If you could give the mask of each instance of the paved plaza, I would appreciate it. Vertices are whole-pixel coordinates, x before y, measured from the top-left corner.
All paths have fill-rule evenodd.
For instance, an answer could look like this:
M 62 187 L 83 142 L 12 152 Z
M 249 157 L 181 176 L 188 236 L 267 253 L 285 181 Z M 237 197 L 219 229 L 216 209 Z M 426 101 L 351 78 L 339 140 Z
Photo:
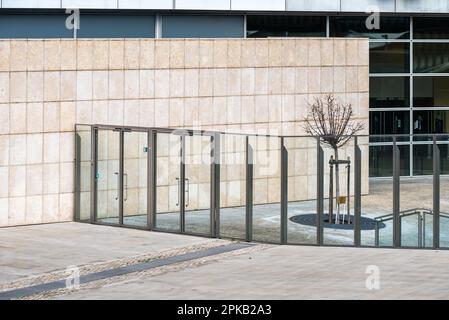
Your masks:
M 435 299 L 449 299 L 449 251 L 397 249 L 287 246 L 257 244 L 247 248 L 186 261 L 180 260 L 170 265 L 162 265 L 146 271 L 119 276 L 112 276 L 103 280 L 80 285 L 79 291 L 61 290 L 22 298 L 43 299 L 249 299 Z M 202 252 L 210 248 L 221 248 L 231 245 L 230 241 L 77 223 L 56 224 L 6 228 L 0 230 L 1 247 L 1 264 L 0 293 L 57 279 L 65 279 L 67 266 L 79 266 L 82 276 L 100 270 L 107 270 L 144 261 L 166 261 L 167 257 L 178 257 L 187 252 Z

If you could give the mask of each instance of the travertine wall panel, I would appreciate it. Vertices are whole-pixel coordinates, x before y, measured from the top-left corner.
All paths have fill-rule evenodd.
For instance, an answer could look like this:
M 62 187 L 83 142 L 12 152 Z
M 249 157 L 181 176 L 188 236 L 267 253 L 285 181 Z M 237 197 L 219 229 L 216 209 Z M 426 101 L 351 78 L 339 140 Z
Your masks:
M 340 101 L 352 103 L 358 119 L 367 123 L 364 134 L 368 132 L 368 41 L 360 39 L 289 39 L 166 39 L 0 40 L 0 226 L 15 225 L 73 220 L 74 192 L 74 133 L 75 123 L 212 129 L 233 132 L 254 132 L 287 135 L 303 135 L 302 121 L 307 112 L 307 105 L 314 97 L 333 92 Z M 315 154 L 312 146 L 305 142 L 292 146 L 290 154 L 292 175 L 289 184 L 289 199 L 296 200 L 313 198 L 315 191 Z M 223 206 L 241 205 L 245 190 L 241 179 L 245 175 L 240 165 L 223 165 L 221 189 Z M 255 172 L 255 203 L 279 202 L 278 180 L 276 171 L 271 173 Z M 169 200 L 176 188 L 172 181 L 176 175 L 176 167 L 161 167 L 158 206 L 170 210 Z M 132 186 L 129 195 L 136 207 L 128 210 L 139 212 L 145 207 L 143 185 L 130 175 Z M 201 168 L 194 168 L 192 173 L 198 177 L 198 183 L 192 186 L 191 204 L 200 206 L 207 178 L 195 173 Z M 102 189 L 102 213 L 114 204 L 115 192 L 108 179 Z M 112 158 L 103 161 L 109 177 L 113 176 L 117 161 Z M 141 168 L 138 157 L 133 157 L 129 167 Z M 228 151 L 242 157 L 243 150 Z M 364 175 L 368 176 L 368 165 L 363 165 Z M 84 178 L 82 185 L 85 191 L 89 184 Z M 83 163 L 83 171 L 90 167 Z M 88 201 L 82 201 L 83 205 L 88 207 Z

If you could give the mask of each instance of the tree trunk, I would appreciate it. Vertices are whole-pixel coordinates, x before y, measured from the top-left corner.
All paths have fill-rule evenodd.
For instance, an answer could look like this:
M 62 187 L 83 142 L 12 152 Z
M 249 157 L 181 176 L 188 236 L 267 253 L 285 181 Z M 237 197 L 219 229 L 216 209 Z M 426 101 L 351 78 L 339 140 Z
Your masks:
M 338 152 L 338 148 L 334 148 L 334 154 L 336 163 L 335 166 L 335 180 L 336 188 L 335 186 L 336 201 L 336 212 L 335 223 L 338 224 L 339 224 L 340 211 L 340 206 L 339 199 L 340 193 L 339 174 L 339 165 L 338 160 L 339 162 Z

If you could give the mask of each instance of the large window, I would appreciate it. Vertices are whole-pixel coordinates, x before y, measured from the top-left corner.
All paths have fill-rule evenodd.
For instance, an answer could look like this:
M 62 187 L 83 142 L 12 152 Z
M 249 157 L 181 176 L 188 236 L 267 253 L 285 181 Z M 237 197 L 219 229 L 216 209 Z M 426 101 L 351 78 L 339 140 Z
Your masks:
M 243 16 L 224 16 L 226 15 L 208 16 L 182 15 L 168 15 L 162 17 L 162 37 L 165 38 L 240 38 L 244 36 L 244 20 Z
M 378 111 L 376 112 L 371 112 L 370 126 L 371 130 L 371 134 L 375 135 L 384 134 L 408 134 L 410 129 L 409 126 L 409 111 Z
M 449 39 L 449 18 L 445 17 L 446 18 L 434 17 L 414 17 L 413 24 L 413 35 L 414 39 Z
M 413 112 L 413 134 L 434 134 L 449 133 L 449 111 L 431 110 L 418 110 Z
M 433 144 L 423 144 L 421 145 L 413 145 L 413 175 L 433 175 Z M 449 174 L 449 144 L 439 144 L 441 171 L 442 174 Z
M 410 107 L 410 91 L 409 93 L 410 84 L 409 77 L 370 77 L 370 108 L 406 108 Z
M 413 95 L 413 101 L 414 107 L 439 108 L 449 108 L 449 77 L 433 77 L 425 76 L 427 77 L 420 76 L 422 77 L 414 76 Z
M 68 15 L 60 14 L 0 14 L 0 38 L 73 38 L 73 31 L 66 28 L 65 22 Z
M 375 25 L 371 25 L 371 21 L 365 16 L 355 16 L 351 17 L 330 17 L 330 35 L 334 37 L 368 37 L 371 39 L 410 39 L 410 19 L 407 17 L 380 17 L 379 29 Z
M 372 177 L 391 177 L 393 173 L 393 145 L 382 145 L 380 146 L 371 146 L 369 154 L 369 175 Z M 399 145 L 400 157 L 400 174 L 403 176 L 408 176 L 410 169 L 410 146 L 406 145 Z
M 409 49 L 409 44 L 400 42 L 399 43 L 371 42 L 370 45 L 370 73 L 408 73 L 410 68 Z
M 247 16 L 247 37 L 322 37 L 326 36 L 326 17 L 322 16 L 284 16 L 259 15 L 255 16 Z
M 413 52 L 414 56 L 413 62 L 414 68 L 414 72 L 421 73 L 449 73 L 449 43 L 414 43 L 414 48 Z
M 155 37 L 155 17 L 147 15 L 116 15 L 112 14 L 108 15 L 86 14 L 81 13 L 80 24 L 80 28 L 77 32 L 77 36 L 80 38 L 138 38 L 142 37 L 151 38 Z

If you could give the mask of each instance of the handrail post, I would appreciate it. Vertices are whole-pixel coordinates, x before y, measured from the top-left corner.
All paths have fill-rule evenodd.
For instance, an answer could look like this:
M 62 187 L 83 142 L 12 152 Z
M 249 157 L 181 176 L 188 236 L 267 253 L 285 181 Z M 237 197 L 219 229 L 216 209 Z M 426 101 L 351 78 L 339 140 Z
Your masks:
M 287 244 L 288 230 L 288 152 L 285 146 L 285 142 L 284 137 L 281 137 L 281 143 L 280 156 L 281 164 L 280 162 L 281 168 L 281 184 L 280 182 L 281 188 L 281 215 L 280 219 L 281 223 L 281 244 Z
M 150 129 L 148 132 L 148 151 L 147 155 L 148 159 L 147 186 L 148 184 L 147 192 L 148 190 L 147 199 L 147 224 L 148 229 L 153 230 L 155 226 L 156 222 L 156 159 L 156 139 L 156 130 Z
M 324 152 L 321 145 L 320 137 L 317 137 L 317 196 L 317 216 L 316 220 L 317 234 L 317 245 L 323 245 L 324 232 L 323 227 L 323 221 L 324 199 L 324 157 Z
M 440 164 L 440 152 L 439 147 L 437 143 L 436 137 L 434 134 L 433 141 L 433 248 L 435 249 L 439 248 L 440 244 L 440 200 L 440 173 L 441 169 Z
M 354 246 L 361 246 L 361 173 L 362 175 L 361 168 L 361 150 L 359 146 L 357 137 L 355 137 L 355 141 L 354 160 L 355 161 L 354 168 L 355 173 L 354 174 L 355 181 L 354 182 Z
M 379 247 L 379 221 L 376 221 L 375 224 L 375 246 L 378 247 Z
M 425 213 L 421 211 L 418 211 L 418 247 L 423 247 L 423 240 L 422 242 L 423 234 L 423 226 L 422 221 L 423 223 L 422 217 L 423 213 L 424 215 Z
M 249 138 L 250 137 L 246 136 L 246 241 L 252 241 L 253 225 L 253 165 L 254 161 L 253 156 L 253 151 L 252 147 L 249 143 Z
M 212 147 L 211 154 L 212 165 L 211 168 L 212 188 L 211 196 L 211 219 L 210 217 L 211 225 L 211 236 L 218 238 L 220 237 L 220 154 L 221 150 L 220 145 L 220 133 L 215 133 L 211 138 Z
M 98 201 L 97 193 L 98 179 L 97 175 L 98 169 L 98 163 L 97 159 L 98 155 L 98 132 L 95 127 L 91 127 L 91 182 L 91 186 L 90 190 L 91 194 L 90 211 L 90 223 L 96 222 L 97 218 L 97 199 Z
M 393 246 L 397 248 L 401 246 L 401 230 L 400 207 L 400 151 L 398 145 L 397 147 L 397 142 L 396 137 L 393 137 Z

